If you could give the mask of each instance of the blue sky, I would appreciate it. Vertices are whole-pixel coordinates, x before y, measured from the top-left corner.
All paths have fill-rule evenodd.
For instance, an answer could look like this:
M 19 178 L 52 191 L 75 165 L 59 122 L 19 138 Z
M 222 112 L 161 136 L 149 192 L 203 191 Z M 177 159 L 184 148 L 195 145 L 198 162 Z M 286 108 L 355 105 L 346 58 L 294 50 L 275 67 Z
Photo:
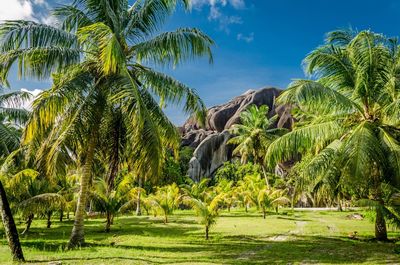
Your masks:
M 175 69 L 161 69 L 181 81 L 196 89 L 205 102 L 207 106 L 223 103 L 233 97 L 241 94 L 249 89 L 256 89 L 267 86 L 285 88 L 292 79 L 305 77 L 301 67 L 301 62 L 305 55 L 323 42 L 325 33 L 335 29 L 351 27 L 358 30 L 369 29 L 390 36 L 400 36 L 400 1 L 393 0 L 273 0 L 193 0 L 193 7 L 191 12 L 185 12 L 179 9 L 167 23 L 165 30 L 170 30 L 180 27 L 197 27 L 212 37 L 216 43 L 214 50 L 214 64 L 210 66 L 206 60 L 200 60 L 184 64 Z M 29 19 L 34 19 L 45 22 L 51 22 L 51 18 L 47 14 L 47 10 L 61 1 L 37 0 L 0 0 L 0 5 L 9 7 L 0 11 L 0 19 L 22 18 Z M 49 84 L 32 80 L 18 81 L 14 72 L 10 79 L 13 89 L 27 88 L 31 90 L 48 88 Z M 178 125 L 182 124 L 186 117 L 179 109 L 168 107 L 166 111 L 169 117 Z

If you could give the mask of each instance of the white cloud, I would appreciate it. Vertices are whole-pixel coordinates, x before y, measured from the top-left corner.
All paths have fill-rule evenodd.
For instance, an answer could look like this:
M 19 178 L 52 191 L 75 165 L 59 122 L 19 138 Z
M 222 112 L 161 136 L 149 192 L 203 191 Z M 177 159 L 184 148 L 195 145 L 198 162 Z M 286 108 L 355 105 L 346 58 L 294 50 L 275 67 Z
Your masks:
M 244 42 L 250 43 L 254 41 L 254 32 L 250 33 L 249 35 L 245 35 L 241 33 L 237 34 L 237 40 L 238 40 L 241 41 L 239 40 L 246 41 Z
M 241 9 L 245 8 L 245 0 L 192 0 L 192 7 L 195 9 L 200 10 L 204 7 L 209 7 L 209 12 L 208 19 L 211 21 L 217 21 L 219 24 L 219 29 L 224 31 L 229 34 L 229 25 L 234 24 L 243 24 L 241 17 L 237 16 L 229 16 L 224 14 L 221 9 L 229 5 L 235 9 Z
M 54 18 L 48 15 L 49 10 L 51 6 L 44 0 L 0 0 L 0 21 L 9 20 L 26 20 L 39 21 L 43 23 L 50 24 L 54 22 Z
M 0 0 L 0 20 L 16 20 L 21 19 L 32 20 L 33 18 L 33 9 L 32 2 L 27 0 Z
M 191 3 L 193 8 L 200 8 L 207 5 L 212 6 L 219 6 L 217 5 L 223 6 L 230 5 L 234 8 L 237 9 L 241 9 L 245 7 L 245 1 L 243 0 L 192 0 Z
M 24 88 L 19 89 L 23 92 L 28 92 L 32 94 L 34 96 L 28 101 L 24 102 L 23 106 L 22 107 L 27 110 L 32 110 L 32 104 L 33 102 L 42 91 L 43 93 L 43 90 L 39 89 L 29 90 L 25 88 Z

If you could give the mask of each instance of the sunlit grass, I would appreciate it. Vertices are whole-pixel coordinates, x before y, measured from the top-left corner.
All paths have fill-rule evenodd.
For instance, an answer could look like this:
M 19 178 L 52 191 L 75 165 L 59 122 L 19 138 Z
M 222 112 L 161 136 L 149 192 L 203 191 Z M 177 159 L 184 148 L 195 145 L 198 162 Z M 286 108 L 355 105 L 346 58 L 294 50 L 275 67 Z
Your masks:
M 52 229 L 45 228 L 45 221 L 35 220 L 29 234 L 21 238 L 26 258 L 33 264 L 46 264 L 50 261 L 60 261 L 64 264 L 209 264 L 305 264 L 309 263 L 328 264 L 400 264 L 400 255 L 396 253 L 396 243 L 377 243 L 372 240 L 374 224 L 369 220 L 350 220 L 346 217 L 350 212 L 296 212 L 292 215 L 290 211 L 277 215 L 270 212 L 265 220 L 255 210 L 249 213 L 239 210 L 230 212 L 223 212 L 216 225 L 212 228 L 209 241 L 204 240 L 203 229 L 191 211 L 179 211 L 169 218 L 171 223 L 163 224 L 161 217 L 145 216 L 125 216 L 117 218 L 110 233 L 103 232 L 104 219 L 87 219 L 86 224 L 86 240 L 89 246 L 73 251 L 63 251 L 72 227 L 72 220 L 61 223 L 55 220 Z M 0 263 L 10 263 L 10 254 L 3 235 L 0 248 Z M 349 239 L 348 234 L 355 231 L 360 235 L 358 240 Z M 391 237 L 399 237 L 400 233 L 389 229 Z M 23 223 L 18 227 L 23 230 Z

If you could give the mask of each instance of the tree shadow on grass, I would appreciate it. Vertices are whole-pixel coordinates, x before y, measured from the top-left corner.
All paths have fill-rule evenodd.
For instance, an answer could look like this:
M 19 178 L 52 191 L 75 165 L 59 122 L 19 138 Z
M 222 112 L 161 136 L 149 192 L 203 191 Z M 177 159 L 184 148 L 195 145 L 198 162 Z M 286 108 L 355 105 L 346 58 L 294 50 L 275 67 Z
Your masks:
M 71 261 L 123 259 L 139 262 L 144 262 L 164 264 L 193 263 L 212 262 L 226 264 L 277 264 L 300 263 L 314 263 L 337 264 L 359 263 L 368 262 L 372 264 L 400 264 L 400 256 L 394 252 L 396 245 L 392 243 L 373 243 L 361 240 L 357 241 L 338 237 L 290 236 L 290 238 L 284 241 L 276 241 L 270 238 L 263 238 L 247 236 L 228 236 L 230 237 L 213 238 L 209 241 L 201 240 L 200 239 L 193 244 L 189 244 L 182 246 L 169 246 L 116 245 L 112 246 L 105 244 L 93 243 L 86 245 L 91 248 L 100 248 L 122 249 L 126 250 L 126 256 L 120 258 L 120 254 L 114 256 L 104 257 L 76 257 L 78 258 L 61 257 L 56 260 L 69 260 Z M 31 247 L 40 249 L 41 245 L 31 243 Z M 45 244 L 44 248 L 49 251 L 49 244 Z M 199 250 L 207 255 L 198 255 Z M 61 249 L 54 245 L 54 251 Z M 143 253 L 148 253 L 144 256 L 143 257 Z
M 300 217 L 296 218 L 296 217 L 285 216 L 281 215 L 283 216 L 277 216 L 277 219 L 291 220 L 294 221 L 312 221 L 311 219 L 301 218 Z

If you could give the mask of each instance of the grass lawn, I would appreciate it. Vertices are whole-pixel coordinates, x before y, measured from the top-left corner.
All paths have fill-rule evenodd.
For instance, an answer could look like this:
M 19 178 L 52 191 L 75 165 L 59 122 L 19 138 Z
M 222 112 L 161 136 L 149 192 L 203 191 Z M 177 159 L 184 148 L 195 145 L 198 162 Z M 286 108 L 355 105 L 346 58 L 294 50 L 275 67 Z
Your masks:
M 370 220 L 350 220 L 346 217 L 351 212 L 306 211 L 296 212 L 292 215 L 269 215 L 265 221 L 257 212 L 245 213 L 243 211 L 223 212 L 216 225 L 212 228 L 209 241 L 203 240 L 203 227 L 197 224 L 196 219 L 191 211 L 178 211 L 170 218 L 170 224 L 163 224 L 160 218 L 144 216 L 140 217 L 130 216 L 117 217 L 110 233 L 103 232 L 104 219 L 90 219 L 86 221 L 86 235 L 87 247 L 72 251 L 63 251 L 70 234 L 73 221 L 58 222 L 54 220 L 52 229 L 45 228 L 45 222 L 41 220 L 34 220 L 30 234 L 21 238 L 26 259 L 32 264 L 47 264 L 51 261 L 60 261 L 64 264 L 186 264 L 379 264 L 400 264 L 400 244 L 388 243 L 377 243 L 372 241 L 374 225 Z M 0 248 L 0 264 L 10 264 L 9 250 L 4 237 L 4 231 L 0 230 L 2 237 Z M 358 240 L 349 239 L 348 234 L 354 231 L 358 231 Z M 400 233 L 389 228 L 389 237 L 399 237 Z M 23 224 L 18 228 L 23 229 Z

